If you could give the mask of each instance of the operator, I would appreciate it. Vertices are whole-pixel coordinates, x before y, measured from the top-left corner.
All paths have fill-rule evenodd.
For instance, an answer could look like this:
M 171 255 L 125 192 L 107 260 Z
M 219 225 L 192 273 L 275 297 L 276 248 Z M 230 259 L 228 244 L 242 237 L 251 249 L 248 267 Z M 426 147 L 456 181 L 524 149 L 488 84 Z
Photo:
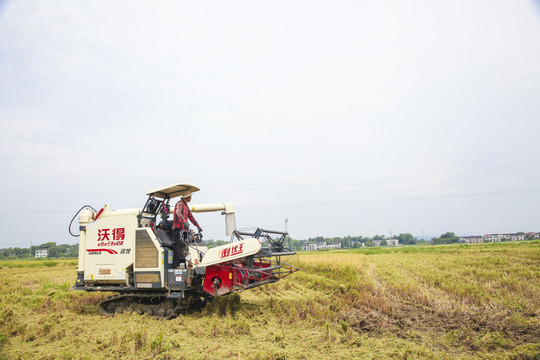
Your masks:
M 173 254 L 173 268 L 177 268 L 184 259 L 181 249 L 183 240 L 181 237 L 182 231 L 186 231 L 189 230 L 189 226 L 188 219 L 196 226 L 199 232 L 203 231 L 193 216 L 187 203 L 191 201 L 191 192 L 183 195 L 180 201 L 175 205 L 172 238 L 174 243 Z

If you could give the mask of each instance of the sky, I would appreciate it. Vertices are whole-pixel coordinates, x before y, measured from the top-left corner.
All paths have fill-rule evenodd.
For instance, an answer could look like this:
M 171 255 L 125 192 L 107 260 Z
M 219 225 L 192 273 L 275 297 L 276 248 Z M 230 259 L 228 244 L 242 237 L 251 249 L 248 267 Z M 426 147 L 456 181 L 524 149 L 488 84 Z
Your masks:
M 451 231 L 459 235 L 540 231 L 540 1 L 501 1 L 363 1 L 152 1 L 5 1 L 0 1 L 0 192 L 0 248 L 55 242 L 74 245 L 79 239 L 70 236 L 67 229 L 73 216 L 84 205 L 117 209 L 143 207 L 147 190 L 179 183 L 195 184 L 202 190 L 193 196 L 192 204 L 234 202 L 238 227 L 283 230 L 287 228 L 293 238 L 410 234 L 428 237 Z M 224 217 L 217 213 L 194 214 L 204 230 L 204 239 L 226 239 Z

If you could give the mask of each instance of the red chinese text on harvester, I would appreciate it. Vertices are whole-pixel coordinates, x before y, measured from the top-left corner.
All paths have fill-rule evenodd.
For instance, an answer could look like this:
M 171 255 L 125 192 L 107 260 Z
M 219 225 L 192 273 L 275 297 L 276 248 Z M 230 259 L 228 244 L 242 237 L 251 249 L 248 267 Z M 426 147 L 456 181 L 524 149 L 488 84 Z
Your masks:
M 118 246 L 123 244 L 125 237 L 125 228 L 116 228 L 112 229 L 98 229 L 98 242 L 97 246 Z
M 224 249 L 219 252 L 218 254 L 219 258 L 223 258 L 239 254 L 243 253 L 243 245 L 245 244 L 240 244 L 238 245 L 232 246 Z

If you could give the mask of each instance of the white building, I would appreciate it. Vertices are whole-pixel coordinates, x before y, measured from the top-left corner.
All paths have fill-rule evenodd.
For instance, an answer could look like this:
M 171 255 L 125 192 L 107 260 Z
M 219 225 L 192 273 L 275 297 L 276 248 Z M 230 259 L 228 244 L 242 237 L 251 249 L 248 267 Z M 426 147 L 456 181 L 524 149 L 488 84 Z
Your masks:
M 318 249 L 318 244 L 306 244 L 302 246 L 302 249 L 305 251 L 314 251 Z
M 514 241 L 524 241 L 526 235 L 524 234 L 510 233 L 512 234 L 501 234 L 502 238 L 502 239 Z
M 501 240 L 501 235 L 499 234 L 488 234 L 483 236 L 484 241 L 495 242 L 500 242 Z
M 459 242 L 462 243 L 470 244 L 473 243 L 483 243 L 484 240 L 482 236 L 465 236 L 459 238 Z
M 524 241 L 526 238 L 526 234 L 523 234 L 511 233 L 509 234 L 488 234 L 483 236 L 483 240 L 491 242 L 510 241 Z
M 314 243 L 310 244 L 306 244 L 301 247 L 305 251 L 315 251 L 321 249 L 341 249 L 341 243 L 333 244 L 328 244 L 324 243 L 318 244 Z
M 356 241 L 351 241 L 350 245 L 354 248 L 355 246 L 358 247 L 365 247 L 365 243 L 364 242 Z
M 395 246 L 399 245 L 399 240 L 397 239 L 385 239 L 387 246 Z M 375 245 L 376 246 L 382 246 L 382 241 L 384 240 L 373 240 L 373 242 Z
M 325 249 L 326 248 L 341 249 L 341 243 L 336 243 L 338 244 L 331 244 L 325 245 Z
M 44 258 L 48 256 L 48 249 L 38 248 L 40 249 L 36 249 L 35 254 L 35 258 Z

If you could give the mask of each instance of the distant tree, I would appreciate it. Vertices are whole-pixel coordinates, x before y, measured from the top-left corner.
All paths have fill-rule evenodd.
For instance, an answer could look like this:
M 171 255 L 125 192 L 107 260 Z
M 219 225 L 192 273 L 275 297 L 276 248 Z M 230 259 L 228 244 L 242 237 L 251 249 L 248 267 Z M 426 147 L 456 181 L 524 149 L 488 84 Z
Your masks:
M 227 244 L 229 243 L 229 241 L 219 240 L 215 240 L 209 239 L 211 240 L 205 240 L 205 242 L 208 248 L 211 248 Z
M 293 239 L 291 237 L 290 244 L 291 249 L 296 250 L 301 250 L 302 248 L 302 241 Z
M 387 246 L 388 244 L 386 238 L 385 240 L 383 236 L 383 239 L 381 241 L 381 246 Z
M 372 240 L 384 240 L 385 238 L 385 236 L 384 235 L 380 235 L 376 234 L 378 235 L 373 236 Z
M 56 246 L 56 242 L 48 242 L 44 244 L 42 244 L 38 247 L 40 248 L 47 249 L 51 247 Z
M 337 241 L 336 243 L 340 242 L 341 243 L 343 248 L 350 248 L 351 246 L 351 242 L 352 240 L 350 236 L 347 236 L 343 238 L 342 241 Z
M 401 233 L 397 238 L 401 244 L 406 245 L 411 244 L 415 244 L 417 241 L 418 240 L 414 238 L 412 234 L 408 233 Z
M 67 255 L 69 257 L 78 257 L 79 249 L 79 244 L 75 244 L 70 246 L 69 251 Z
M 2 249 L 0 252 L 0 257 L 3 258 L 9 258 L 10 256 L 10 250 L 8 249 Z
M 431 242 L 435 245 L 440 244 L 447 244 L 458 243 L 459 241 L 459 237 L 455 236 L 456 235 L 452 232 L 448 232 L 444 234 L 443 234 L 438 238 L 433 238 Z
M 57 246 L 52 246 L 48 248 L 48 250 L 47 257 L 52 258 L 56 258 L 60 257 L 61 251 L 59 247 Z

